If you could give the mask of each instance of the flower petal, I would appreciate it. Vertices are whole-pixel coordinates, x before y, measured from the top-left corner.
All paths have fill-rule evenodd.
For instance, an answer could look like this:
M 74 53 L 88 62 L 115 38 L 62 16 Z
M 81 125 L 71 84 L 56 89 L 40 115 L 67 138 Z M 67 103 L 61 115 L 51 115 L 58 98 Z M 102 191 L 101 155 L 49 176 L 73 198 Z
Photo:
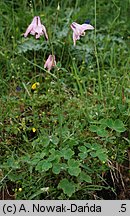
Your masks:
M 48 37 L 45 26 L 44 25 L 40 25 L 42 26 L 42 29 L 44 33 L 46 40 L 48 40 Z
M 37 17 L 35 16 L 32 21 L 31 23 L 26 30 L 25 34 L 24 32 L 24 37 L 28 37 L 26 36 L 35 28 L 36 24 Z
M 81 26 L 83 30 L 93 30 L 94 28 L 92 25 L 88 24 L 82 24 Z

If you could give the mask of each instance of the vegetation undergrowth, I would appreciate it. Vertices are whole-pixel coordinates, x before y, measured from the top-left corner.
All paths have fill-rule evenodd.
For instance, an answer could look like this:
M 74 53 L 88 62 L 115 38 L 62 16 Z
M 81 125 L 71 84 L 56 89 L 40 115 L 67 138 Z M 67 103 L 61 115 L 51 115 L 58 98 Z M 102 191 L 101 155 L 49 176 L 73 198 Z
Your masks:
M 130 190 L 129 186 L 130 168 L 130 137 L 129 133 L 130 123 L 130 82 L 129 78 L 130 58 L 129 52 L 130 26 L 128 20 L 128 16 L 129 0 L 125 0 L 121 3 L 119 0 L 107 1 L 104 0 L 100 1 L 77 0 L 73 1 L 48 1 L 40 0 L 34 1 L 12 0 L 2 0 L 0 6 L 2 13 L 0 20 L 0 67 L 1 71 L 0 76 L 0 184 L 1 194 L 10 193 L 8 185 L 12 185 L 11 189 L 13 192 L 12 198 L 20 199 L 105 199 L 105 196 L 100 191 L 110 191 L 115 200 L 119 198 L 117 188 L 120 184 L 120 191 Z M 27 27 L 31 22 L 34 16 L 40 16 L 42 22 L 46 27 L 49 39 L 47 42 L 42 35 L 37 41 L 31 34 L 26 39 L 23 35 Z M 95 29 L 92 31 L 86 31 L 86 35 L 76 42 L 76 46 L 73 45 L 71 23 L 75 21 L 80 24 L 84 23 L 88 18 Z M 56 66 L 49 71 L 44 68 L 44 64 L 49 54 L 56 55 Z

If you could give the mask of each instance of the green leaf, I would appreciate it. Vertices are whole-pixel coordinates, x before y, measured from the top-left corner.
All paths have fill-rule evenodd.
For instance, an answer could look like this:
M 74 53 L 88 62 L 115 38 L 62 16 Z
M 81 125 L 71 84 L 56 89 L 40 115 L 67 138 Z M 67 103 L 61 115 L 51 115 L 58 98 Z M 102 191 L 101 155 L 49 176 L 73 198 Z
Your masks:
M 88 153 L 80 153 L 78 154 L 81 159 L 84 160 L 86 157 L 87 159 Z
M 48 161 L 54 161 L 56 157 L 56 150 L 53 148 L 48 151 L 52 154 L 49 155 Z
M 60 159 L 60 156 L 58 155 L 54 155 L 54 158 L 51 154 L 51 156 L 49 156 L 48 161 L 53 161 L 53 163 L 59 163 Z
M 61 170 L 67 170 L 68 167 L 66 163 L 61 163 Z
M 93 143 L 91 147 L 92 150 L 98 150 L 102 148 L 103 147 L 99 144 L 95 143 Z
M 86 181 L 84 182 L 91 183 L 92 183 L 92 181 L 91 177 L 84 172 L 83 171 L 81 172 L 79 177 L 81 182 Z
M 47 171 L 52 167 L 52 163 L 51 162 L 46 160 L 43 160 L 41 161 L 37 164 L 36 169 L 38 171 Z
M 93 146 L 89 143 L 85 143 L 85 145 L 87 149 L 91 149 L 92 147 Z
M 40 140 L 40 145 L 42 143 L 43 146 L 46 147 L 49 145 L 50 141 L 50 140 L 49 136 L 45 136 L 47 137 L 42 137 Z
M 64 68 L 59 68 L 64 72 L 69 72 Z
M 50 155 L 49 156 L 48 161 L 53 161 L 54 163 L 54 160 L 56 164 L 57 163 L 60 161 L 61 155 L 60 151 L 56 150 L 53 148 L 48 151 L 52 154 Z
M 61 68 L 61 62 L 58 61 L 57 63 L 57 67 L 60 68 Z
M 112 119 L 108 119 L 107 122 L 107 126 L 112 129 L 118 132 L 120 132 L 120 133 L 125 131 L 126 129 L 123 123 L 120 119 L 116 119 L 114 122 Z
M 19 161 L 17 161 L 13 158 L 8 158 L 7 163 L 8 166 L 13 169 L 19 169 L 20 167 Z
M 111 119 L 107 119 L 106 122 L 107 126 L 112 129 L 114 124 L 114 121 Z
M 77 148 L 81 151 L 79 154 L 78 154 L 80 158 L 84 160 L 88 155 L 87 150 L 85 146 L 81 146 Z
M 122 121 L 118 119 L 116 120 L 115 120 L 113 128 L 115 130 L 118 132 L 124 132 L 126 129 Z
M 108 158 L 108 157 L 104 149 L 101 149 L 97 151 L 96 154 L 100 161 L 101 160 L 102 162 L 106 162 Z
M 32 165 L 36 165 L 39 161 L 41 159 L 37 158 L 35 158 L 31 160 L 30 163 Z
M 61 170 L 61 164 L 60 163 L 57 163 L 53 164 L 52 172 L 55 174 L 59 174 Z
M 54 161 L 56 159 L 56 155 L 55 154 L 52 154 L 48 157 L 48 161 Z
M 108 132 L 104 129 L 100 128 L 97 130 L 97 135 L 101 137 L 105 137 L 108 136 Z
M 67 181 L 69 180 L 65 178 L 63 179 L 62 179 L 58 185 L 58 188 L 62 189 L 65 195 L 66 193 L 67 195 L 67 196 L 71 197 L 72 195 L 75 191 L 75 183 L 72 181 Z
M 68 149 L 64 148 L 60 151 L 62 152 L 62 157 L 63 155 L 64 159 L 68 160 L 74 155 L 74 151 L 72 151 L 69 147 Z
M 59 138 L 58 137 L 53 135 L 53 137 L 52 135 L 50 141 L 55 145 L 57 145 L 59 142 Z
M 39 157 L 41 158 L 39 159 L 43 159 L 46 154 L 43 150 L 42 152 L 41 152 Z
M 100 129 L 104 129 L 105 130 L 107 126 L 107 125 L 103 123 L 103 124 L 100 125 Z
M 69 161 L 68 159 L 68 165 L 74 168 L 77 167 L 81 166 L 80 165 L 80 162 L 74 159 L 70 159 Z
M 98 128 L 99 127 L 95 125 L 91 125 L 89 128 L 91 132 L 97 132 Z
M 38 43 L 40 42 L 33 39 L 28 38 L 30 39 L 28 39 L 23 39 L 22 43 L 19 44 L 17 49 L 18 53 L 28 52 L 26 51 L 31 50 L 35 50 L 36 51 L 42 49 L 42 45 Z
M 82 152 L 86 152 L 86 147 L 84 146 L 79 146 L 78 149 Z
M 43 145 L 41 146 L 47 147 L 49 145 L 50 141 L 50 140 L 49 136 L 43 136 L 45 137 L 41 137 L 37 139 L 32 142 L 32 146 L 35 147 L 38 145 Z
M 93 158 L 97 157 L 97 156 L 96 152 L 91 152 L 90 154 Z
M 20 157 L 20 161 L 25 162 L 27 162 L 27 164 L 30 160 L 30 156 L 29 155 L 25 155 Z
M 105 128 L 107 127 L 107 119 L 102 119 L 99 121 L 100 125 L 104 126 L 102 127 Z
M 75 159 L 70 159 L 68 162 L 68 173 L 72 176 L 76 176 L 76 177 L 80 174 L 81 170 L 79 166 L 80 166 L 80 165 L 79 161 L 73 160 Z
M 70 167 L 68 169 L 68 173 L 72 176 L 76 176 L 76 177 L 80 174 L 81 170 L 79 167 L 74 167 L 76 168 Z
M 53 148 L 52 148 L 48 151 L 52 154 L 55 155 L 55 151 L 57 151 Z
M 67 144 L 71 147 L 78 145 L 80 143 L 78 141 L 74 139 L 69 139 L 71 140 L 67 140 Z
M 34 153 L 36 154 L 31 158 L 33 159 L 29 160 L 29 163 L 32 165 L 36 165 L 40 160 L 44 158 L 45 154 L 44 150 L 43 152 Z

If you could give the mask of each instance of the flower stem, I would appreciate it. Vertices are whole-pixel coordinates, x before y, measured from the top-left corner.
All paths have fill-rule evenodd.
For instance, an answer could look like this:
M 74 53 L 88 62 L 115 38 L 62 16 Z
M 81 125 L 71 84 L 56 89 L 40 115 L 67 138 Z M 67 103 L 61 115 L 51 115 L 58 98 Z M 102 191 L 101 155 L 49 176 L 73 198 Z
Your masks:
M 62 144 L 62 115 L 61 100 L 61 86 L 59 73 L 60 71 L 57 67 L 57 76 L 58 80 L 57 78 L 58 90 L 58 97 L 59 95 L 58 100 L 58 106 L 59 104 L 58 108 L 58 112 L 59 126 L 59 136 L 61 146 Z
M 98 77 L 99 91 L 100 97 L 103 98 L 102 90 L 101 77 L 101 73 L 99 64 L 99 60 L 98 55 L 96 43 L 96 26 L 97 18 L 96 14 L 97 8 L 97 1 L 95 0 L 95 54 L 97 66 L 98 72 Z

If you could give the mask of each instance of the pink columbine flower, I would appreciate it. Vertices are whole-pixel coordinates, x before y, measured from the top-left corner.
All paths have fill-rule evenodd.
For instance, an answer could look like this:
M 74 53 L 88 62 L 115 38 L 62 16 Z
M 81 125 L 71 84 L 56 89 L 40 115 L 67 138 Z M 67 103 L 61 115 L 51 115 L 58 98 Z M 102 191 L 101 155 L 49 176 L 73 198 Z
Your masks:
M 70 27 L 71 27 L 71 28 L 73 31 L 73 37 L 74 47 L 76 45 L 76 41 L 80 39 L 80 36 L 84 36 L 85 34 L 85 30 L 93 30 L 94 28 L 92 25 L 88 24 L 81 24 L 81 25 L 75 22 L 73 22 Z
M 40 18 L 39 16 L 35 16 L 32 21 L 30 25 L 28 27 L 25 33 L 24 32 L 24 37 L 26 37 L 29 35 L 27 34 L 35 35 L 36 39 L 40 38 L 41 35 L 45 35 L 45 37 L 48 41 L 48 37 L 45 26 L 41 24 Z
M 44 65 L 44 68 L 48 68 L 47 69 L 49 72 L 52 68 L 52 67 L 56 66 L 55 55 L 49 55 L 49 56 Z

